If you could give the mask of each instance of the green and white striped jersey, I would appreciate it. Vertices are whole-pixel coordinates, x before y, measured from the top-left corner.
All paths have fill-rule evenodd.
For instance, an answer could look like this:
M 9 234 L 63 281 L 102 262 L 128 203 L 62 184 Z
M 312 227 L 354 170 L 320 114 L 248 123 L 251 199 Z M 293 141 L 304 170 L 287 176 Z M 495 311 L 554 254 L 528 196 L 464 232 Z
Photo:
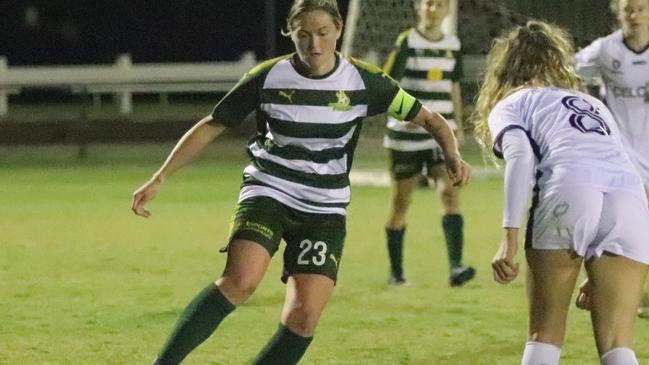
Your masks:
M 454 106 L 452 100 L 453 82 L 459 82 L 462 76 L 461 43 L 457 37 L 450 35 L 445 35 L 440 41 L 431 41 L 424 37 L 415 28 L 410 28 L 399 35 L 384 67 L 384 71 L 399 82 L 402 88 L 415 97 L 424 105 L 431 110 L 439 113 L 446 118 L 453 130 L 458 127 L 454 120 Z M 439 146 L 435 140 L 421 127 L 400 122 L 389 116 L 384 141 L 384 147 L 395 150 L 404 151 L 417 151 L 435 148 Z
M 291 61 L 294 53 L 264 62 L 251 70 L 216 106 L 212 114 L 213 118 L 227 126 L 236 126 L 252 111 L 256 109 L 258 134 L 249 144 L 248 149 L 252 162 L 244 169 L 244 179 L 238 201 L 257 196 L 267 196 L 298 210 L 313 213 L 329 213 L 345 215 L 350 199 L 349 173 L 363 118 L 388 111 L 391 115 L 401 120 L 412 120 L 422 105 L 399 87 L 397 83 L 379 68 L 351 58 L 345 58 L 337 54 L 336 67 L 326 75 L 316 78 L 306 77 L 297 72 Z

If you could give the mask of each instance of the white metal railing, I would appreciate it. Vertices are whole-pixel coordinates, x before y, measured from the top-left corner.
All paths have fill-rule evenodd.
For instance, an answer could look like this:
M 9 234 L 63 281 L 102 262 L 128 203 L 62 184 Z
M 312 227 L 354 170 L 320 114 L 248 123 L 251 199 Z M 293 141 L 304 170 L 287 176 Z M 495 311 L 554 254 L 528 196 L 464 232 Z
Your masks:
M 75 93 L 85 93 L 97 96 L 104 94 L 114 94 L 118 97 L 121 114 L 128 114 L 132 113 L 132 94 L 137 93 L 154 93 L 161 94 L 183 92 L 226 92 L 234 86 L 241 76 L 257 63 L 253 52 L 246 52 L 238 62 L 187 63 L 149 63 L 133 64 L 129 54 L 119 55 L 115 64 L 109 65 L 41 66 L 16 66 L 8 67 L 6 58 L 0 56 L 0 116 L 7 115 L 9 107 L 9 94 L 17 94 L 26 89 L 63 89 Z M 95 103 L 101 98 L 94 97 Z
M 151 63 L 133 64 L 128 54 L 119 56 L 115 64 L 109 65 L 45 66 L 24 66 L 8 67 L 6 58 L 0 56 L 0 116 L 7 115 L 9 107 L 9 94 L 19 94 L 23 89 L 63 89 L 75 93 L 85 93 L 93 96 L 93 103 L 96 107 L 101 101 L 100 94 L 114 94 L 118 100 L 120 113 L 129 115 L 132 111 L 132 94 L 137 93 L 155 93 L 161 95 L 161 101 L 166 102 L 166 93 L 201 92 L 227 92 L 234 86 L 241 76 L 256 64 L 255 56 L 250 52 L 244 54 L 240 60 L 235 62 L 191 63 Z M 485 55 L 465 55 L 462 62 L 466 81 L 479 81 L 484 68 Z

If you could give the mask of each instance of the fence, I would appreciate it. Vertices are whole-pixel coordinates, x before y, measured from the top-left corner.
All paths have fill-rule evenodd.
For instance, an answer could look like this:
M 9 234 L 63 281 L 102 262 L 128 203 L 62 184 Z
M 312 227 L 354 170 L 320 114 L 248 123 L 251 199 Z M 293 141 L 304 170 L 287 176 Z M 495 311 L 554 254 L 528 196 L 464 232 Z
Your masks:
M 113 94 L 118 98 L 120 114 L 128 115 L 133 111 L 132 94 L 137 93 L 160 94 L 162 104 L 167 102 L 167 94 L 172 93 L 220 92 L 226 92 L 232 88 L 244 73 L 256 64 L 255 56 L 251 53 L 246 53 L 238 62 L 190 63 L 177 63 L 161 64 L 149 63 L 133 64 L 129 54 L 120 55 L 114 65 L 45 66 L 30 66 L 8 67 L 6 58 L 0 57 L 0 116 L 8 115 L 9 107 L 9 94 L 16 94 L 29 89 L 54 89 L 67 91 L 72 93 L 93 95 L 93 105 L 98 107 L 101 102 L 101 94 Z

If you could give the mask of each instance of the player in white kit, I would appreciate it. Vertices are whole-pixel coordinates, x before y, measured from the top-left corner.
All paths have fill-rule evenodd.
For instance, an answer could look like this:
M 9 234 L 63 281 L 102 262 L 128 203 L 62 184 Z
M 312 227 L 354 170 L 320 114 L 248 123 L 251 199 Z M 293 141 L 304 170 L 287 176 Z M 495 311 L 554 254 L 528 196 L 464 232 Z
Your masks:
M 497 40 L 489 54 L 485 78 L 479 94 L 476 110 L 476 136 L 498 156 L 505 159 L 505 209 L 503 221 L 503 238 L 492 264 L 495 281 L 507 284 L 516 278 L 519 268 L 514 258 L 518 249 L 518 234 L 531 183 L 535 183 L 525 238 L 525 252 L 528 266 L 529 332 L 521 364 L 526 365 L 558 365 L 565 332 L 565 324 L 573 290 L 583 261 L 591 284 L 588 298 L 598 352 L 603 365 L 637 365 L 633 349 L 634 321 L 649 263 L 649 210 L 641 179 L 624 149 L 620 132 L 606 106 L 595 98 L 578 91 L 580 80 L 570 65 L 572 46 L 566 32 L 542 22 L 531 21 Z
M 647 91 L 649 80 L 649 0 L 612 0 L 612 7 L 618 18 L 622 28 L 607 36 L 600 38 L 576 54 L 574 58 L 576 71 L 588 83 L 595 83 L 601 78 L 606 101 L 616 119 L 630 157 L 641 176 L 647 193 L 649 195 L 649 137 L 649 95 Z M 649 296 L 646 289 L 639 315 L 649 317 Z

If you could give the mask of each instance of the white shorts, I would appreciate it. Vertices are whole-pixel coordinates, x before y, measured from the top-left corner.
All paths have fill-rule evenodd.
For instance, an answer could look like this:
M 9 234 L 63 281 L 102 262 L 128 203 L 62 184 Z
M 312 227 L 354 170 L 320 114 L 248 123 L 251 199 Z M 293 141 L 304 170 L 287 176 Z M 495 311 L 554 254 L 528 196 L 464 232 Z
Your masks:
M 541 189 L 534 199 L 528 223 L 525 248 L 554 250 L 559 249 L 569 249 L 574 251 L 585 259 L 600 257 L 604 251 L 621 256 L 649 265 L 649 210 L 646 196 L 641 186 L 632 190 L 615 190 L 608 193 L 594 187 L 570 185 L 572 186 L 555 186 L 550 189 Z

